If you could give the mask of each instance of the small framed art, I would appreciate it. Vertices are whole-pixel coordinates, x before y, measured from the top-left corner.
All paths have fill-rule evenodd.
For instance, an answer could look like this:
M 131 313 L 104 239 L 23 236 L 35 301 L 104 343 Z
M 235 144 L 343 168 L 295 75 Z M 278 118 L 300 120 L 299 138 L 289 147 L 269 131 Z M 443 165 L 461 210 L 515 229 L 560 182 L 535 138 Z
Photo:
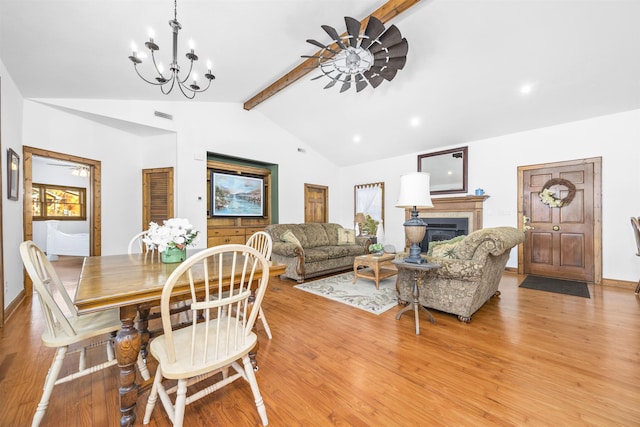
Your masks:
M 8 194 L 7 196 L 9 200 L 18 200 L 19 196 L 19 173 L 20 159 L 17 153 L 11 149 L 7 149 L 7 182 L 8 186 L 7 188 Z

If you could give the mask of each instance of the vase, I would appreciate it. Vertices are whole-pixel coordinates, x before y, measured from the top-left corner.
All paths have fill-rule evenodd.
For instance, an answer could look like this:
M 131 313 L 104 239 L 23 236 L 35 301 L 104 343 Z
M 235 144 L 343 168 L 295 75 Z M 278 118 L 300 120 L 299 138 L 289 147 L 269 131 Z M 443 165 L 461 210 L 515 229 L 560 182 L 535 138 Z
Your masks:
M 178 263 L 184 261 L 186 258 L 186 248 L 181 249 L 175 248 L 166 248 L 161 254 L 161 261 L 164 263 Z

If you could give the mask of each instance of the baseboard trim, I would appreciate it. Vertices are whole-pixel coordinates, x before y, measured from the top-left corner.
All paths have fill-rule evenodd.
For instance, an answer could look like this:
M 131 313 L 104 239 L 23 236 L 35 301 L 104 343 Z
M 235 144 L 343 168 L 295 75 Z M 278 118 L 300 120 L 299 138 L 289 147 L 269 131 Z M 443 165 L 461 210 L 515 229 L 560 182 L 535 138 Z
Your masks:
M 603 278 L 602 283 L 603 286 L 609 286 L 626 289 L 635 290 L 636 286 L 637 286 L 637 282 L 626 281 L 622 280 L 612 279 Z
M 23 301 L 25 300 L 26 294 L 24 288 L 11 303 L 6 307 L 4 311 L 4 315 L 3 324 L 6 324 L 9 319 L 13 313 L 15 313 Z

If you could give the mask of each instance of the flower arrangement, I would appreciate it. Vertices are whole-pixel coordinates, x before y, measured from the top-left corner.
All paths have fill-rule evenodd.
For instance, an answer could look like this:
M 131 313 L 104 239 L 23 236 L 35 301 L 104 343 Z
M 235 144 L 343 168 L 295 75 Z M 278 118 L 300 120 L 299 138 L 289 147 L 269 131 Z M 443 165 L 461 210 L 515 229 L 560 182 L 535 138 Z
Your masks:
M 375 244 L 370 244 L 368 248 L 370 253 L 378 253 L 383 251 L 383 245 L 379 243 L 373 243 Z
M 562 207 L 563 203 L 562 199 L 556 199 L 555 192 L 548 188 L 540 192 L 539 196 L 542 202 L 543 203 L 551 207 Z
M 150 248 L 157 248 L 159 252 L 163 252 L 168 248 L 184 249 L 186 246 L 194 244 L 198 233 L 190 223 L 188 219 L 173 218 L 163 221 L 162 227 L 154 222 L 150 222 L 150 226 L 146 235 L 143 239 L 144 243 Z

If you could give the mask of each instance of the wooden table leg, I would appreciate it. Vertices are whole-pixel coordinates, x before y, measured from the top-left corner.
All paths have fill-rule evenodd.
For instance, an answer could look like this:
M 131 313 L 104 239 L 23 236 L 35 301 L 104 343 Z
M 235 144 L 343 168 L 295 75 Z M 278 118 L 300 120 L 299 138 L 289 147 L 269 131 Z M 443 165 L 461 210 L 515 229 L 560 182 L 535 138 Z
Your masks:
M 140 349 L 141 339 L 141 335 L 135 327 L 134 323 L 137 311 L 135 306 L 120 307 L 121 328 L 117 335 L 115 342 L 115 347 L 116 357 L 120 371 L 119 381 L 120 385 L 119 391 L 121 416 L 120 423 L 120 427 L 132 426 L 135 424 L 136 416 L 136 403 L 138 396 L 138 386 L 135 380 L 136 376 L 135 367 Z

